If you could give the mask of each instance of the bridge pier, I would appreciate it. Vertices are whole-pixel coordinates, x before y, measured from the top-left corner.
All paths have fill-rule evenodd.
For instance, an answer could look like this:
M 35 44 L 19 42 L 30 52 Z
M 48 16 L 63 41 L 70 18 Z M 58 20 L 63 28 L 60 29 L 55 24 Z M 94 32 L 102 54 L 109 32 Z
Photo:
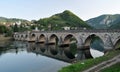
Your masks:
M 79 60 L 77 61 L 85 59 L 85 57 L 84 53 L 82 49 L 84 49 L 84 45 L 81 43 L 77 43 L 77 53 L 76 60 Z
M 113 49 L 113 44 L 110 36 L 106 36 L 104 44 L 105 51 L 108 51 Z

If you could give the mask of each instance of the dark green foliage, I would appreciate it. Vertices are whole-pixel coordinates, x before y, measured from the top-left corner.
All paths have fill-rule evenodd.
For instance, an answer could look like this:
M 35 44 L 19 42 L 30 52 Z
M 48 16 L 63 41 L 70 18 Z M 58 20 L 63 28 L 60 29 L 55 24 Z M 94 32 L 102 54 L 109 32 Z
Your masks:
M 6 36 L 11 36 L 12 34 L 12 29 L 9 27 L 4 26 L 6 25 L 0 25 L 0 34 L 4 34 Z
M 19 30 L 18 25 L 16 23 L 13 28 L 14 33 L 15 32 L 18 32 Z
M 74 56 L 77 52 L 77 47 L 76 43 L 72 43 L 71 45 L 70 43 L 70 50 Z
M 19 32 L 23 32 L 28 30 L 28 28 L 26 28 L 24 24 L 21 24 L 19 28 L 18 27 L 19 31 L 18 29 Z
M 28 28 L 24 26 L 26 25 L 22 24 L 20 25 L 15 24 L 15 25 L 9 27 L 11 27 L 13 32 L 23 32 L 31 29 Z M 32 30 L 32 25 L 31 28 Z
M 41 24 L 39 26 L 41 27 L 38 27 L 42 29 L 45 28 L 43 29 L 48 30 L 48 26 L 51 25 L 51 29 L 54 30 L 62 30 L 63 28 L 63 27 L 67 26 L 71 27 L 84 28 L 82 27 L 90 28 L 92 28 L 88 25 L 82 20 L 74 14 L 71 12 L 67 10 L 62 13 L 56 14 L 48 18 L 41 19 L 37 21 L 37 24 Z
M 10 29 L 7 29 L 5 36 L 5 37 L 12 36 L 13 32 L 12 29 L 8 28 Z
M 6 33 L 7 29 L 5 25 L 0 25 L 0 32 L 1 34 Z
M 37 26 L 34 25 L 30 26 L 30 29 L 35 29 L 35 27 Z

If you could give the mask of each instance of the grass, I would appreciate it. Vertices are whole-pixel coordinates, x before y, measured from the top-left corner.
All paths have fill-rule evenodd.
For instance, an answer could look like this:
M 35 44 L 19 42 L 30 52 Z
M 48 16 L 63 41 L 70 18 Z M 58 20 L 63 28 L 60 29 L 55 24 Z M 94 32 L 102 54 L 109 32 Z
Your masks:
M 82 61 L 76 63 L 66 67 L 64 67 L 60 70 L 58 71 L 61 72 L 80 72 L 93 66 L 100 63 L 101 62 L 108 60 L 112 58 L 120 53 L 120 50 L 115 50 L 111 51 L 103 56 L 93 59 L 89 59 Z
M 100 71 L 103 72 L 120 72 L 120 62 L 118 63 L 117 63 L 109 67 L 102 70 Z

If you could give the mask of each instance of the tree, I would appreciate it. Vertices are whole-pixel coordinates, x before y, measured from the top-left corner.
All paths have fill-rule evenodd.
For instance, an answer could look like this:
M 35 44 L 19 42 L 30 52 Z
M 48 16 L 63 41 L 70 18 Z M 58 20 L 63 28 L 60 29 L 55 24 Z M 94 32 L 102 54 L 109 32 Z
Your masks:
M 4 25 L 0 25 L 0 33 L 2 34 L 6 32 L 7 30 L 6 31 L 6 26 Z
M 17 24 L 15 24 L 13 28 L 14 33 L 15 32 L 18 32 L 19 30 L 19 28 Z

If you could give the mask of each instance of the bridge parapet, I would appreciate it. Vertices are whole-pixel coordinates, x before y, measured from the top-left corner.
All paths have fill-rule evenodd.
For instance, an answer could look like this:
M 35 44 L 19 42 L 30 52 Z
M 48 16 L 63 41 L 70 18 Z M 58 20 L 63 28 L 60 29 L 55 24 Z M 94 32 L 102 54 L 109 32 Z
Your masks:
M 90 32 L 95 33 L 102 33 L 100 32 L 106 33 L 104 32 L 110 33 L 108 32 L 112 33 L 110 32 L 116 32 L 120 33 L 120 30 L 116 29 L 97 29 L 93 30 L 64 30 L 52 31 L 32 31 L 30 32 L 37 33 L 60 33 L 67 32 L 74 33 L 83 32 L 87 32 L 92 33 Z

